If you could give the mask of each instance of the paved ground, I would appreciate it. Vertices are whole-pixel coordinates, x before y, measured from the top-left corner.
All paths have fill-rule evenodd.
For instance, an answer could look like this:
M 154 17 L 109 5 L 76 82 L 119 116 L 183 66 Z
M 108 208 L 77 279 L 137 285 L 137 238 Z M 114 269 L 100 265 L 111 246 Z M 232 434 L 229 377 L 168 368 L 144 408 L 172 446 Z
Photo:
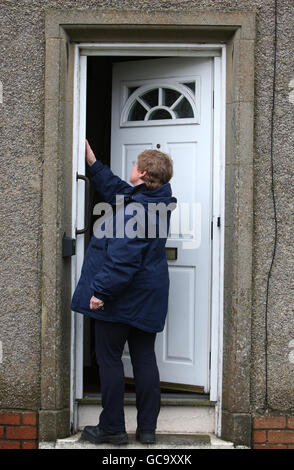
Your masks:
M 101 449 L 158 449 L 233 449 L 235 448 L 232 442 L 225 441 L 218 438 L 212 434 L 177 434 L 157 433 L 156 438 L 156 443 L 152 444 L 144 445 L 136 441 L 134 434 L 129 434 L 129 443 L 120 446 L 116 446 L 111 444 L 92 444 L 86 441 L 81 441 L 81 432 L 67 438 L 57 440 L 56 443 L 52 442 L 44 442 L 39 444 L 39 448 L 42 449 L 94 449 L 100 448 Z M 239 449 L 242 446 L 238 446 Z

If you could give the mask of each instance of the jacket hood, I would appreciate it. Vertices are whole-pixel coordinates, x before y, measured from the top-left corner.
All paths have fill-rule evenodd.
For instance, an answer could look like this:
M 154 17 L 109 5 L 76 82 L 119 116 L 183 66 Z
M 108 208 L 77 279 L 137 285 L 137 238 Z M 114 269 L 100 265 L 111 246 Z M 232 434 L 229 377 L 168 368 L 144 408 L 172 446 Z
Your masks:
M 172 192 L 170 183 L 164 184 L 157 188 L 153 190 L 148 190 L 144 183 L 141 185 L 135 186 L 130 193 L 130 198 L 135 201 L 140 203 L 145 206 L 149 203 L 153 203 L 157 204 L 161 202 L 167 204 L 173 203 L 177 203 L 177 199 L 172 196 Z

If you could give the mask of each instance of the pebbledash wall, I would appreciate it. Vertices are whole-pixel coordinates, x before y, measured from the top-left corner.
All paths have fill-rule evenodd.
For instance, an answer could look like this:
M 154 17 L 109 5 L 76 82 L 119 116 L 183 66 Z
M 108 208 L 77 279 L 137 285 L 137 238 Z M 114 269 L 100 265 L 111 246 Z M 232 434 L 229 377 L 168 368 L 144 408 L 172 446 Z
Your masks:
M 125 0 L 81 0 L 77 10 L 75 1 L 64 0 L 19 2 L 0 1 L 1 33 L 0 89 L 1 135 L 1 185 L 0 390 L 0 448 L 35 448 L 40 440 L 52 440 L 69 435 L 70 303 L 70 260 L 61 257 L 62 233 L 70 231 L 71 189 L 73 42 L 78 41 L 120 41 L 225 42 L 227 46 L 225 275 L 222 438 L 257 448 L 286 448 L 294 445 L 294 395 L 293 391 L 294 359 L 293 274 L 293 167 L 294 77 L 293 34 L 294 10 L 288 1 L 242 0 L 157 1 Z

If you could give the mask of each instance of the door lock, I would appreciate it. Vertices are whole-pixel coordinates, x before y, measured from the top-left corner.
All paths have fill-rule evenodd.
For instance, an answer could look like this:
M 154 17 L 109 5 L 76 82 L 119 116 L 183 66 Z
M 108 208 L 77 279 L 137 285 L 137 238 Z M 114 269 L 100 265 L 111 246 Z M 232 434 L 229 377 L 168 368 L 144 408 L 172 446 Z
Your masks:
M 166 247 L 166 256 L 167 260 L 177 260 L 177 247 Z

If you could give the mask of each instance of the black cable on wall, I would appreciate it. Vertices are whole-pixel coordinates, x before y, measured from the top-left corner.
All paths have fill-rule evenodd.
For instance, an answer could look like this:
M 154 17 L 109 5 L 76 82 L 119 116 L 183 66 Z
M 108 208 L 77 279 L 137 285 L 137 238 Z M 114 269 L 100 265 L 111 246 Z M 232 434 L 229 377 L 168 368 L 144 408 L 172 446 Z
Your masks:
M 266 295 L 265 318 L 265 386 L 264 409 L 267 410 L 268 408 L 268 305 L 269 289 L 270 279 L 275 258 L 277 244 L 278 224 L 277 219 L 276 198 L 275 191 L 274 168 L 273 145 L 274 122 L 275 100 L 276 78 L 276 70 L 277 42 L 277 16 L 278 0 L 275 0 L 274 7 L 274 51 L 273 84 L 272 101 L 271 124 L 271 141 L 270 150 L 271 172 L 271 190 L 273 203 L 274 217 L 274 244 L 271 263 L 268 273 L 267 280 Z

